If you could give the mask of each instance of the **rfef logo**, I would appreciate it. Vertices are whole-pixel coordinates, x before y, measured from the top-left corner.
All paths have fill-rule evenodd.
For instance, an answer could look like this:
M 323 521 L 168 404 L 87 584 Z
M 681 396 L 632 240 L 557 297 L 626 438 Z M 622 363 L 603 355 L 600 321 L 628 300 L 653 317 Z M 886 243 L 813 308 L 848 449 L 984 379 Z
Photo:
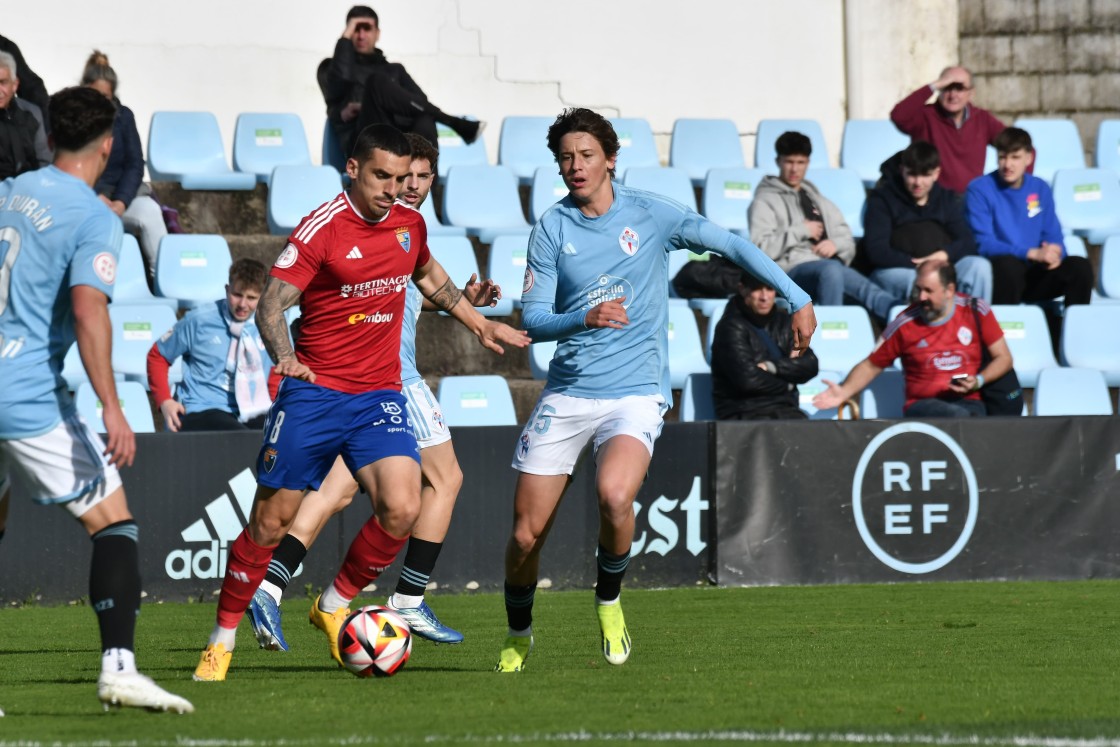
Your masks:
M 939 429 L 923 423 L 902 423 L 882 431 L 867 446 L 860 459 L 853 479 L 852 505 L 855 522 L 862 539 L 870 551 L 888 567 L 903 573 L 922 574 L 940 569 L 957 557 L 967 544 L 975 527 L 979 508 L 976 476 L 968 457 L 954 439 Z

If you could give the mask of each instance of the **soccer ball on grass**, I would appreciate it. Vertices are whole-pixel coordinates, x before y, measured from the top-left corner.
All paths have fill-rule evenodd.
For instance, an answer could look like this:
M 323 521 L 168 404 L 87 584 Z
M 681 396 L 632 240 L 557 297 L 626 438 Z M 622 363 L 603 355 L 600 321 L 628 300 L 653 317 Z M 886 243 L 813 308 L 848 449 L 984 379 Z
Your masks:
M 366 606 L 357 610 L 346 618 L 339 633 L 339 653 L 346 668 L 358 677 L 391 676 L 403 668 L 410 655 L 412 644 L 412 635 L 409 625 L 393 610 L 380 606 Z

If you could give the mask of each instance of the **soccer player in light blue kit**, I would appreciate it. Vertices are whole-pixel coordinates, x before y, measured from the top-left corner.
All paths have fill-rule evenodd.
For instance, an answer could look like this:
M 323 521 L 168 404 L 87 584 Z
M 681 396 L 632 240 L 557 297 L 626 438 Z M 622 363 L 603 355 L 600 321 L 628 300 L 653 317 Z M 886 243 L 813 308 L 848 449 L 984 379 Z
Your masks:
M 496 671 L 520 672 L 533 645 L 531 622 L 540 553 L 580 453 L 590 440 L 594 452 L 600 521 L 596 605 L 605 660 L 616 665 L 626 662 L 632 646 L 620 604 L 620 592 L 635 528 L 633 501 L 645 477 L 671 399 L 667 354 L 669 250 L 714 251 L 727 257 L 778 291 L 791 304 L 795 356 L 808 347 L 816 322 L 809 296 L 786 276 L 761 250 L 672 200 L 611 182 L 620 142 L 607 119 L 587 109 L 568 109 L 550 127 L 547 140 L 570 194 L 544 213 L 530 237 L 523 293 L 523 326 L 535 341 L 558 340 L 545 389 L 518 441 L 512 466 L 519 472 L 514 501 L 515 519 L 506 552 L 505 604 L 509 628 Z
M 115 105 L 92 88 L 70 88 L 53 95 L 50 108 L 55 152 L 54 165 L 0 183 L 0 382 L 0 494 L 6 495 L 10 487 L 41 504 L 63 505 L 84 527 L 93 541 L 89 591 L 90 605 L 98 616 L 103 657 L 97 692 L 102 703 L 184 713 L 194 711 L 189 701 L 165 691 L 135 669 L 134 634 L 141 593 L 136 524 L 129 510 L 118 467 L 132 465 L 137 443 L 119 404 L 110 360 L 111 332 L 107 305 L 112 294 L 122 236 L 121 222 L 98 198 L 91 188 L 105 168 L 111 149 Z M 102 403 L 107 444 L 78 416 L 61 374 L 63 357 L 75 339 L 93 389 Z

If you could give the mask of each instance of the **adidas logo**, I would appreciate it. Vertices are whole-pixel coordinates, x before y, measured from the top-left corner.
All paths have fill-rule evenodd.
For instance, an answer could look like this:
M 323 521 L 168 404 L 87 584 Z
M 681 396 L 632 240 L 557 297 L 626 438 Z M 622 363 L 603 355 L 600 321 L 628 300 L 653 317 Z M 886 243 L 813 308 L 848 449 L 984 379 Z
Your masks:
M 572 255 L 576 255 L 577 251 L 574 246 L 574 245 L 570 243 L 566 243 L 562 249 L 562 254 Z
M 348 259 L 359 259 L 364 257 L 356 245 L 350 252 L 346 255 Z

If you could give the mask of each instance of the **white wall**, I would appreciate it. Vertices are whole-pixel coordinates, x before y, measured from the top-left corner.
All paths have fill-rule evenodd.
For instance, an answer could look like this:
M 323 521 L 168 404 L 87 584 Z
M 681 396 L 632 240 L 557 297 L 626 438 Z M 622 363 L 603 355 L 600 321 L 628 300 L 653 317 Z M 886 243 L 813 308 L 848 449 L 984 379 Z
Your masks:
M 493 161 L 502 116 L 513 114 L 553 115 L 566 105 L 585 105 L 609 115 L 649 118 L 666 159 L 672 122 L 680 116 L 734 119 L 742 133 L 746 164 L 753 164 L 753 133 L 759 118 L 816 118 L 823 126 L 834 166 L 845 119 L 849 112 L 847 76 L 853 72 L 845 45 L 866 51 L 853 79 L 860 96 L 859 117 L 885 117 L 897 96 L 933 78 L 942 65 L 956 60 L 956 0 L 914 0 L 920 12 L 901 12 L 894 0 L 785 0 L 568 0 L 565 4 L 535 0 L 425 0 L 409 3 L 371 3 L 381 16 L 381 45 L 390 59 L 404 63 L 432 101 L 449 112 L 472 114 L 491 123 L 484 135 Z M 325 109 L 315 81 L 315 66 L 332 51 L 351 2 L 199 0 L 183 5 L 137 0 L 115 0 L 110 5 L 64 0 L 52 3 L 25 4 L 5 18 L 2 33 L 19 44 L 25 57 L 51 90 L 75 83 L 93 46 L 105 51 L 121 79 L 119 98 L 135 111 L 143 140 L 153 111 L 207 109 L 217 114 L 228 148 L 239 111 L 292 111 L 301 115 L 317 160 Z

